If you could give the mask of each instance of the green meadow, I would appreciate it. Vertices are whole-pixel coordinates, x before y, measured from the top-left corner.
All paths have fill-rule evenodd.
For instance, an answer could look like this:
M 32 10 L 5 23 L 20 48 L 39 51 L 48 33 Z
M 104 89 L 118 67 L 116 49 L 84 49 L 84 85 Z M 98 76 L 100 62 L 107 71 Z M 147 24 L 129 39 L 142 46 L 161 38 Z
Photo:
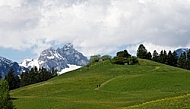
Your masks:
M 63 74 L 47 81 L 31 85 L 14 90 L 10 92 L 14 104 L 17 109 L 153 109 L 190 109 L 190 71 L 186 70 L 165 65 L 151 61 L 147 60 L 139 59 L 139 65 L 130 65 L 126 66 L 122 65 L 116 65 L 112 64 L 108 61 L 96 63 L 90 66 L 85 66 L 80 69 Z M 98 88 L 97 85 L 101 85 Z

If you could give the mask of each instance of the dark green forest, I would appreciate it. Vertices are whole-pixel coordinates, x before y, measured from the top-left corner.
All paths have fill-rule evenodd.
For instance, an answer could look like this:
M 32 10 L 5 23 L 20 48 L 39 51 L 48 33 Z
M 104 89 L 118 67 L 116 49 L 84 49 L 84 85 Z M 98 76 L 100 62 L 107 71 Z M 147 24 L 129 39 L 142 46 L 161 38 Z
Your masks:
M 57 70 L 51 69 L 53 70 L 47 70 L 46 68 L 42 68 L 38 69 L 39 68 L 36 67 L 32 68 L 28 71 L 22 72 L 22 74 L 20 75 L 15 75 L 14 72 L 13 68 L 10 68 L 10 69 L 7 75 L 6 74 L 5 79 L 8 83 L 10 91 L 11 90 L 24 86 L 40 82 L 45 81 L 54 77 L 57 76 Z

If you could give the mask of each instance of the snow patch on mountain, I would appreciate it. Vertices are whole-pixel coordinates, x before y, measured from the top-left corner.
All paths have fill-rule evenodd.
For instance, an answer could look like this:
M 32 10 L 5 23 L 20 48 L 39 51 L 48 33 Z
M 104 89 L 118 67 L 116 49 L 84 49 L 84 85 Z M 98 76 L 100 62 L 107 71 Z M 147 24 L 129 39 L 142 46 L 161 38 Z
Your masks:
M 69 67 L 64 69 L 59 72 L 58 71 L 58 75 L 60 75 L 67 72 L 81 68 L 83 66 L 80 66 L 68 64 Z
M 22 61 L 19 65 L 27 68 L 32 68 L 36 66 L 38 68 L 39 68 L 39 64 L 37 59 L 26 59 Z

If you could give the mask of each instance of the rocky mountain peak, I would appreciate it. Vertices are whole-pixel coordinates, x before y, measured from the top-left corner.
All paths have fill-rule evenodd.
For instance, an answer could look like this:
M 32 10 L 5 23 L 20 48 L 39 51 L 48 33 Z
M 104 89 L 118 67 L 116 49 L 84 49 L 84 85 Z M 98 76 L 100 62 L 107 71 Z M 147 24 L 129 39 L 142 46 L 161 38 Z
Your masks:
M 32 63 L 36 63 L 39 64 L 35 66 L 39 66 L 39 68 L 43 67 L 48 69 L 52 69 L 53 68 L 58 70 L 59 71 L 63 70 L 64 69 L 69 67 L 69 65 L 83 66 L 87 64 L 88 62 L 88 61 L 87 57 L 86 57 L 81 53 L 76 50 L 73 46 L 73 44 L 70 43 L 66 44 L 61 48 L 59 48 L 55 49 L 51 47 L 42 51 L 36 62 L 31 61 L 25 62 L 22 64 L 23 66 L 32 65 L 34 64 Z M 23 64 L 27 63 L 27 65 L 23 65 Z M 30 68 L 31 68 L 31 66 L 27 66 Z
M 69 43 L 68 43 L 64 45 L 63 48 L 68 49 L 73 49 L 73 44 Z

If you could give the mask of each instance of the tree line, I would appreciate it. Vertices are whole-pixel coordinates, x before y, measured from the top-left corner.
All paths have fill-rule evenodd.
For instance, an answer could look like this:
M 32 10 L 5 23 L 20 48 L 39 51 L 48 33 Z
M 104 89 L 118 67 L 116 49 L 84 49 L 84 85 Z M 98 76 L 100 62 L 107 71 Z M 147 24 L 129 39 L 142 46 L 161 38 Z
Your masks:
M 142 44 L 140 45 L 139 46 L 137 52 L 137 57 L 139 58 L 152 60 L 160 63 L 166 64 L 172 66 L 178 67 L 190 70 L 190 51 L 189 49 L 187 53 L 185 52 L 181 53 L 181 54 L 179 57 L 176 52 L 177 51 L 173 51 L 173 53 L 170 49 L 168 52 L 168 54 L 166 50 L 161 50 L 159 54 L 155 49 L 153 52 L 153 54 L 152 54 L 149 52 L 147 50 L 143 44 Z
M 133 56 L 130 54 L 129 54 L 127 50 L 123 50 L 125 51 L 120 51 L 115 54 L 117 55 L 112 58 L 112 56 L 108 55 L 102 55 L 104 56 L 99 55 L 95 55 L 90 57 L 89 64 L 87 65 L 90 65 L 97 62 L 108 60 L 112 63 L 114 64 L 125 65 L 133 65 L 138 63 L 137 57 Z
M 20 75 L 15 75 L 14 72 L 13 68 L 10 68 L 9 72 L 8 73 L 5 77 L 5 79 L 8 83 L 10 91 L 11 90 L 24 86 L 40 82 L 45 81 L 56 76 L 57 76 L 57 70 L 51 69 L 53 70 L 47 70 L 46 68 L 42 68 L 38 69 L 39 68 L 36 67 L 32 68 L 28 71 L 22 72 L 22 74 Z

